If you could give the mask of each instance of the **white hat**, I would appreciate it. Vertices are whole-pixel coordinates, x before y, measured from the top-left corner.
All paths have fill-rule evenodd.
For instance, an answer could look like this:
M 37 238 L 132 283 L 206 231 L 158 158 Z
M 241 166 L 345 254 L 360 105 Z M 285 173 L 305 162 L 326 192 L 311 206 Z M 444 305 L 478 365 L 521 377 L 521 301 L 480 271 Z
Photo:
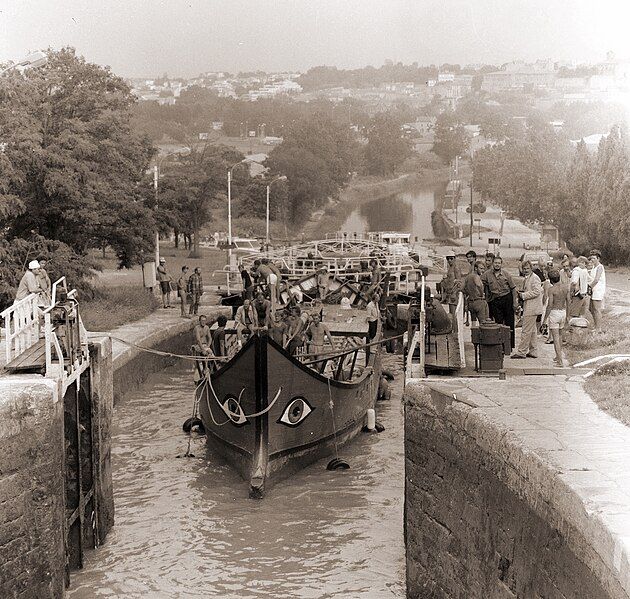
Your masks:
M 164 262 L 165 264 L 166 260 L 164 258 L 160 258 L 159 261 L 160 263 Z
M 40 265 L 38 261 L 37 260 L 33 260 L 31 261 L 30 261 L 28 266 L 29 270 L 37 269 L 40 268 Z
M 351 309 L 351 302 L 349 298 L 347 297 L 342 297 L 340 303 L 341 310 L 342 309 Z

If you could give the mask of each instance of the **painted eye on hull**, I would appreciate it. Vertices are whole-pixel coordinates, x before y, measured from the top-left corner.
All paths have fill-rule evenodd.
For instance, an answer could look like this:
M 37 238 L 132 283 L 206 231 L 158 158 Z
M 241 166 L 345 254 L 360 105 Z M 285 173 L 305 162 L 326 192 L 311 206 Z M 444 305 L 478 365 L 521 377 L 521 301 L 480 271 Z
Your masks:
M 228 395 L 224 400 L 222 407 L 226 415 L 235 426 L 241 426 L 247 424 L 247 419 L 237 398 L 232 395 Z
M 296 397 L 289 402 L 278 422 L 290 427 L 294 427 L 300 424 L 314 409 L 304 397 Z

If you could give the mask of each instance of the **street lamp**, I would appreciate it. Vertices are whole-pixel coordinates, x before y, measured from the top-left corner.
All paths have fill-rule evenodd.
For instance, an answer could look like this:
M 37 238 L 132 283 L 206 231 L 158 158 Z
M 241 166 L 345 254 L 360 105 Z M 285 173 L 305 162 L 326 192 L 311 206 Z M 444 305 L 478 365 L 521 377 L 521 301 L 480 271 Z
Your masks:
M 192 152 L 191 148 L 186 146 L 165 154 L 159 158 L 154 166 L 154 183 L 155 205 L 156 211 L 158 207 L 158 199 L 159 173 L 163 160 L 169 156 L 181 154 L 185 152 Z M 155 261 L 156 269 L 159 264 L 160 253 L 159 252 L 159 231 L 156 221 L 155 244 Z
M 265 244 L 267 252 L 269 250 L 270 236 L 270 188 L 272 184 L 281 181 L 286 181 L 287 177 L 283 175 L 276 177 L 269 182 L 266 187 L 266 239 Z

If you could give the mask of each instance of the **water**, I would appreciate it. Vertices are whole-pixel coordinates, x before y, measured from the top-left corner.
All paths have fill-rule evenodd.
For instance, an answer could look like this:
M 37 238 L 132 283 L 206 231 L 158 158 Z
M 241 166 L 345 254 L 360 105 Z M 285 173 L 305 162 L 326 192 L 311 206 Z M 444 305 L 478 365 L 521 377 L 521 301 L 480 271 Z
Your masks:
M 359 207 L 352 212 L 342 226 L 341 231 L 352 233 L 364 233 L 370 231 L 395 231 L 412 233 L 412 241 L 434 238 L 431 222 L 431 214 L 436 208 L 436 189 L 432 187 L 425 187 L 412 191 L 399 193 L 388 197 L 362 203 Z
M 398 372 L 393 400 L 379 404 L 378 418 L 387 428 L 382 434 L 362 434 L 339 452 L 352 465 L 349 471 L 326 472 L 325 459 L 273 487 L 262 502 L 248 499 L 246 483 L 219 458 L 207 454 L 203 438 L 195 436 L 191 448 L 197 458 L 175 458 L 186 451 L 187 438 L 180 426 L 190 414 L 192 403 L 192 372 L 183 368 L 166 370 L 152 377 L 152 382 L 126 398 L 115 409 L 112 445 L 112 467 L 115 487 L 116 523 L 102 547 L 88 553 L 84 569 L 73 574 L 68 596 L 72 599 L 105 598 L 239 598 L 371 598 L 404 597 L 404 550 L 402 520 L 404 481 L 404 462 L 400 357 L 386 355 L 387 367 Z

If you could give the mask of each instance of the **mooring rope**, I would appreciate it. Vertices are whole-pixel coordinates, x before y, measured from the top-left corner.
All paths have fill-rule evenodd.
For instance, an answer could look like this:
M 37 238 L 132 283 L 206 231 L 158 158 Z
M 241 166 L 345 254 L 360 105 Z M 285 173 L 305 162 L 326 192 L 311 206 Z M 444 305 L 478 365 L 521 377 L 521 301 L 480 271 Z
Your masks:
M 115 340 L 139 350 L 157 355 L 185 359 L 195 361 L 213 361 L 224 362 L 230 359 L 228 356 L 213 357 L 209 356 L 195 355 L 185 354 L 187 355 L 177 354 L 172 352 L 168 352 L 145 347 L 123 339 L 112 335 L 105 335 L 111 339 Z

